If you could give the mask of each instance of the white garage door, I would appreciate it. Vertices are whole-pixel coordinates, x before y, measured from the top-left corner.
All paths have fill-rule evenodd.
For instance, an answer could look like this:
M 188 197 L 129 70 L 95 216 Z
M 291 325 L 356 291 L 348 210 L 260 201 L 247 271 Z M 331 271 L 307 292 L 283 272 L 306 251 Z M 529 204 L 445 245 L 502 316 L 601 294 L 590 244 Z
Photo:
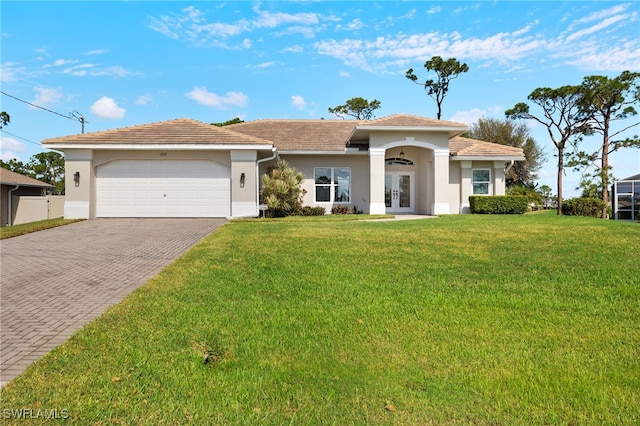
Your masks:
M 200 160 L 117 160 L 98 166 L 96 179 L 97 205 L 96 216 L 101 217 L 228 217 L 230 213 L 230 168 L 212 161 Z

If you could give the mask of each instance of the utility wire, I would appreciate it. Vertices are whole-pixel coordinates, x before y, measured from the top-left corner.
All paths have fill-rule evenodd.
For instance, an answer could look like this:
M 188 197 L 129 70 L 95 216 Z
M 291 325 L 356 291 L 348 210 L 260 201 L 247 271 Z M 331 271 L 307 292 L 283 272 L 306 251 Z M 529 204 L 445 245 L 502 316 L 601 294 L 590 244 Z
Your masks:
M 29 143 L 42 147 L 42 145 L 41 144 L 30 140 L 14 134 L 10 133 L 3 129 L 0 129 L 0 132 L 5 133 L 8 135 L 15 137 Z
M 76 114 L 80 114 L 75 111 L 67 115 L 62 114 L 32 103 L 16 97 L 0 90 L 0 93 L 4 95 L 29 105 L 46 111 L 65 118 L 78 121 L 82 123 L 84 129 L 84 124 L 89 122 L 84 120 L 84 116 L 77 117 Z

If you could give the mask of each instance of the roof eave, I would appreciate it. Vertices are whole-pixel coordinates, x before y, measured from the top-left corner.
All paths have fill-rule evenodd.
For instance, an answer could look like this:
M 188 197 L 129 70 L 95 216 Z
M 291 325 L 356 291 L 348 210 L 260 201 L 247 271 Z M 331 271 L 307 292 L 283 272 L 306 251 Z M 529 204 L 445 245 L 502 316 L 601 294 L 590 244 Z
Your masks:
M 215 151 L 238 150 L 271 150 L 274 145 L 268 144 L 208 144 L 204 143 L 200 144 L 94 144 L 62 143 L 43 143 L 43 146 L 50 149 L 60 150 L 71 149 L 113 150 L 167 150 L 171 151 L 184 150 L 191 151 L 196 150 Z
M 460 161 L 470 161 L 468 160 L 475 161 L 525 161 L 525 157 L 519 156 L 484 156 L 462 155 L 461 156 L 455 155 L 451 155 L 451 160 Z

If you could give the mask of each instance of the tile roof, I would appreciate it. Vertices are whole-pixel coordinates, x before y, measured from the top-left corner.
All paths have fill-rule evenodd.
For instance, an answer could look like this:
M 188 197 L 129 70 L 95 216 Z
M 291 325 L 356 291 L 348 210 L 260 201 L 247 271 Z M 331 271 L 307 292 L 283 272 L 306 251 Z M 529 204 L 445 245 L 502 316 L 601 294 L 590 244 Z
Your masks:
M 280 152 L 293 151 L 311 152 L 334 151 L 343 151 L 352 138 L 366 138 L 350 142 L 368 144 L 368 132 L 377 128 L 401 127 L 416 128 L 423 127 L 430 128 L 449 129 L 449 135 L 458 134 L 466 125 L 454 122 L 403 114 L 397 114 L 373 120 L 343 120 L 263 119 L 220 127 L 187 118 L 178 119 L 96 132 L 47 139 L 42 142 L 54 148 L 58 145 L 77 144 L 102 145 L 123 144 L 199 144 L 206 145 L 251 144 L 274 145 Z M 453 156 L 495 156 L 524 157 L 521 149 L 456 136 L 450 139 L 450 150 Z
M 494 157 L 506 156 L 511 157 L 521 157 L 524 159 L 523 149 L 474 139 L 457 136 L 449 140 L 450 155 L 462 157 L 469 156 Z
M 373 126 L 388 127 L 394 127 L 398 126 L 407 127 L 438 127 L 465 128 L 469 127 L 462 123 L 448 121 L 405 114 L 397 114 L 367 121 L 361 121 L 359 124 L 369 127 Z
M 223 128 L 188 118 L 177 119 L 109 130 L 61 137 L 43 140 L 43 144 L 50 145 L 54 148 L 56 144 L 82 143 L 91 144 L 265 144 L 272 145 L 271 142 L 262 138 L 234 132 L 225 127 Z
M 354 120 L 315 120 L 265 119 L 226 126 L 233 131 L 267 139 L 273 142 L 279 151 L 289 151 L 293 150 L 304 151 L 343 151 L 358 121 Z
M 4 185 L 18 185 L 22 186 L 43 187 L 53 187 L 53 185 L 23 175 L 0 167 L 0 183 Z

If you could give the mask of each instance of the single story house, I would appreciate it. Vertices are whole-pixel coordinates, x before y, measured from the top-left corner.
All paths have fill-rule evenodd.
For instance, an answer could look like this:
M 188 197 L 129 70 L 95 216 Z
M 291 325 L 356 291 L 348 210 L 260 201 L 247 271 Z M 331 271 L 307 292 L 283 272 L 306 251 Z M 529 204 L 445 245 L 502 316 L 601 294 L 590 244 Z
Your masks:
M 615 220 L 619 220 L 640 221 L 640 174 L 616 181 L 611 187 L 612 199 L 612 207 L 613 215 Z
M 187 118 L 43 140 L 44 147 L 64 152 L 67 177 L 65 218 L 128 217 L 254 217 L 260 214 L 260 177 L 281 158 L 304 174 L 305 205 L 325 207 L 329 212 L 334 205 L 355 206 L 369 214 L 417 214 L 432 215 L 465 213 L 469 212 L 469 196 L 473 194 L 503 195 L 505 191 L 505 171 L 516 161 L 524 160 L 523 150 L 517 148 L 460 137 L 468 128 L 465 124 L 401 114 L 372 120 L 318 120 L 266 119 L 219 127 Z
M 0 167 L 0 226 L 7 226 L 13 224 L 13 216 L 15 212 L 15 207 L 13 203 L 12 197 L 23 196 L 41 196 L 46 194 L 46 192 L 53 189 L 53 185 L 40 181 Z

